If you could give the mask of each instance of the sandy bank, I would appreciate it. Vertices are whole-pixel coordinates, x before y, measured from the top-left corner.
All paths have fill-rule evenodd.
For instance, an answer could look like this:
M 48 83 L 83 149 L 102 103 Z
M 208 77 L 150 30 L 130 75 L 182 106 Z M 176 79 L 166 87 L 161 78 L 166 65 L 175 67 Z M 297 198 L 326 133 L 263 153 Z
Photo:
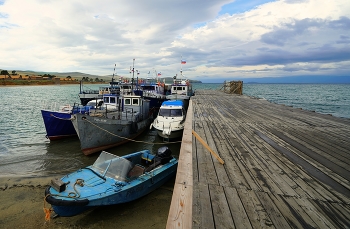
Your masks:
M 70 217 L 60 217 L 54 218 L 49 221 L 45 221 L 45 214 L 43 210 L 44 204 L 44 191 L 52 178 L 51 177 L 31 178 L 0 177 L 0 228 L 95 228 L 133 228 L 137 229 L 142 228 L 165 228 L 167 220 L 174 182 L 173 179 L 158 189 L 146 196 L 135 201 L 125 204 L 95 208 L 76 216 Z M 51 206 L 46 203 L 46 207 Z

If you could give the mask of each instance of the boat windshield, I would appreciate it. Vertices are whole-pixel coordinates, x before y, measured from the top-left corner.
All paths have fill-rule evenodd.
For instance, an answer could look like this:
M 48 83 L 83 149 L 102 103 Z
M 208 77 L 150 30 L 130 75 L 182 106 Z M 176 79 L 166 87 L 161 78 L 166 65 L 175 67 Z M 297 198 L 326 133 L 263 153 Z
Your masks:
M 107 176 L 114 179 L 121 181 L 125 181 L 127 179 L 127 175 L 130 170 L 132 167 L 132 162 L 122 157 L 121 157 L 102 151 L 100 155 L 92 166 L 92 168 L 103 176 Z
M 162 109 L 162 107 L 159 111 L 159 116 L 172 117 L 179 117 L 183 116 L 182 111 L 182 109 L 181 108 L 175 109 Z

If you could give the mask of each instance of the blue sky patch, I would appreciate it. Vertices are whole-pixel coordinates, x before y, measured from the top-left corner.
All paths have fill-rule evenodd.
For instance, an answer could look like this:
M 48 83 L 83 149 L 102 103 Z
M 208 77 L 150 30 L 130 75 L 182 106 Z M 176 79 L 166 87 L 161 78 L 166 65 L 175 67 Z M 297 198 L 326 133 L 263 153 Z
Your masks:
M 218 15 L 228 14 L 233 15 L 233 14 L 242 13 L 253 9 L 260 5 L 270 2 L 274 2 L 274 0 L 248 0 L 250 1 L 244 0 L 237 0 L 233 2 L 225 5 L 224 5 Z

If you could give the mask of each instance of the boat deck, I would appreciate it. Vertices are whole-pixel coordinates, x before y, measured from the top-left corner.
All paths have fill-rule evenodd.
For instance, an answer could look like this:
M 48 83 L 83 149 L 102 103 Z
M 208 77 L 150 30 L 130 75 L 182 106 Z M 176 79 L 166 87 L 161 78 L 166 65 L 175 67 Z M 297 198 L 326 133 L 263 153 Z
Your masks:
M 259 99 L 229 94 L 213 90 L 197 90 L 195 95 L 191 99 L 183 137 L 176 180 L 167 224 L 167 228 L 329 228 L 350 228 L 350 119 L 340 118 L 273 103 Z M 221 164 L 191 133 L 193 129 L 225 163 Z

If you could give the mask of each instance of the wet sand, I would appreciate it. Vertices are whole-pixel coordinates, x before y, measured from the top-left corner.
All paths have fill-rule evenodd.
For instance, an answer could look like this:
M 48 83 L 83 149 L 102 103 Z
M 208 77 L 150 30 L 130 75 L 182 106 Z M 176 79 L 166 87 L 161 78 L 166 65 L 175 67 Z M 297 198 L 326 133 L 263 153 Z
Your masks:
M 45 220 L 44 205 L 44 193 L 45 189 L 51 181 L 52 177 L 29 178 L 18 177 L 0 177 L 0 228 L 36 228 L 97 228 L 133 228 L 137 229 L 142 228 L 165 228 L 169 211 L 175 178 L 172 179 L 158 189 L 144 197 L 129 203 L 95 208 L 73 217 L 63 217 L 51 218 L 49 222 Z M 49 208 L 50 206 L 47 202 L 45 207 Z

